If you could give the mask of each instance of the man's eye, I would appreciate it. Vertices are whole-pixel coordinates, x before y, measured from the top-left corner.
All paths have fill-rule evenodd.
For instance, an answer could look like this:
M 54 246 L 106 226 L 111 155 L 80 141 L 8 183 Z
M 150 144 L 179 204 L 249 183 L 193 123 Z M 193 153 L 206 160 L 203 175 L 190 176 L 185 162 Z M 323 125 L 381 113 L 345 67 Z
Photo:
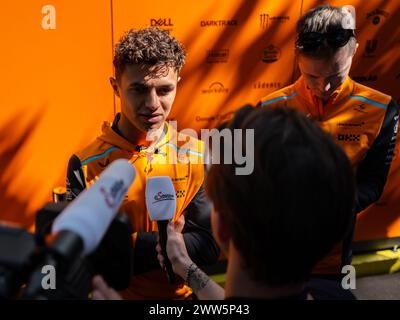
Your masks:
M 169 88 L 164 88 L 157 90 L 157 91 L 159 95 L 165 95 L 169 94 L 172 90 Z
M 134 87 L 133 90 L 134 92 L 139 93 L 143 93 L 147 92 L 147 88 L 143 87 Z

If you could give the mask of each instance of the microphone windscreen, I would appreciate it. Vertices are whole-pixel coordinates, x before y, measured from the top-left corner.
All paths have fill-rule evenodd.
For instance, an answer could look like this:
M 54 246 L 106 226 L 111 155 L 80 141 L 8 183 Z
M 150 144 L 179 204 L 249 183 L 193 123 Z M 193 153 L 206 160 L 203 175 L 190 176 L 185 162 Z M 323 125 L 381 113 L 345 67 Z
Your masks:
M 145 195 L 146 199 L 146 204 L 149 214 L 151 221 L 169 220 L 173 219 L 175 215 L 176 205 L 176 196 L 174 187 L 171 178 L 168 176 L 156 176 L 147 178 Z
M 103 172 L 95 183 L 89 188 L 84 190 L 57 218 L 54 222 L 52 228 L 53 233 L 64 231 L 70 231 L 79 235 L 83 241 L 84 245 L 83 255 L 86 255 L 94 251 L 99 244 L 114 217 L 115 217 L 128 190 L 135 179 L 136 173 L 134 166 L 124 159 L 119 159 L 112 162 Z

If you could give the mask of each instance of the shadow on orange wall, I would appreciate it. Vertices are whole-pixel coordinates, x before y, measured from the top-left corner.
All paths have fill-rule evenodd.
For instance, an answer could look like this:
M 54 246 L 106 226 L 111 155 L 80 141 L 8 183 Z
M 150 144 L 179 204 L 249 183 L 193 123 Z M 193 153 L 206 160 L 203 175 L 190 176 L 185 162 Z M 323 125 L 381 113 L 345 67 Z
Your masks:
M 234 110 L 246 103 L 255 103 L 264 96 L 294 81 L 299 75 L 294 54 L 295 24 L 302 13 L 324 2 L 309 0 L 285 1 L 246 0 L 218 2 L 214 0 L 192 1 L 180 0 L 143 2 L 139 4 L 130 0 L 111 0 L 105 3 L 92 0 L 84 2 L 52 0 L 60 17 L 57 30 L 45 31 L 40 28 L 40 9 L 43 4 L 40 0 L 34 0 L 22 8 L 10 0 L 5 0 L 4 19 L 0 20 L 0 28 L 4 41 L 3 56 L 0 65 L 3 72 L 0 119 L 4 123 L 0 127 L 0 164 L 3 174 L 1 180 L 2 189 L 0 219 L 21 223 L 28 226 L 33 222 L 34 214 L 51 196 L 52 187 L 63 185 L 68 157 L 73 152 L 89 143 L 99 133 L 102 120 L 111 120 L 114 112 L 113 96 L 107 80 L 112 72 L 112 47 L 123 32 L 131 28 L 146 27 L 158 19 L 171 22 L 171 31 L 187 48 L 188 56 L 171 116 L 178 121 L 178 129 L 191 128 L 198 130 L 213 127 L 230 116 Z M 397 24 L 400 19 L 400 4 L 396 1 L 378 1 L 348 0 L 329 2 L 333 5 L 353 4 L 357 10 L 357 36 L 360 44 L 350 74 L 361 82 L 391 95 L 399 101 L 400 71 L 399 47 L 400 29 Z M 356 239 L 368 239 L 389 236 L 400 236 L 400 192 L 397 186 L 400 180 L 400 160 L 397 156 L 391 169 L 390 178 L 381 201 L 362 214 L 358 222 Z M 220 21 L 235 21 L 235 25 L 222 27 L 201 25 L 201 21 Z M 31 105 L 46 105 L 41 111 L 32 111 Z M 29 121 L 21 122 L 22 116 L 31 116 Z M 79 21 L 87 21 L 83 29 Z M 395 154 L 399 153 L 399 142 Z
M 32 201 L 32 197 L 35 197 L 35 193 L 28 191 L 31 188 L 22 189 L 17 193 L 10 192 L 10 186 L 12 186 L 14 177 L 19 172 L 15 170 L 11 170 L 12 165 L 14 164 L 19 152 L 24 149 L 30 137 L 36 128 L 41 116 L 38 114 L 28 122 L 28 124 L 22 129 L 13 135 L 9 134 L 16 131 L 14 130 L 20 116 L 16 115 L 8 120 L 0 129 L 0 172 L 6 173 L 4 172 L 13 173 L 10 175 L 2 175 L 0 182 L 0 190 L 3 190 L 0 194 L 0 206 L 1 220 L 5 220 L 28 228 L 33 222 L 33 216 L 29 214 L 28 207 Z M 26 181 L 27 185 L 29 185 L 31 181 Z

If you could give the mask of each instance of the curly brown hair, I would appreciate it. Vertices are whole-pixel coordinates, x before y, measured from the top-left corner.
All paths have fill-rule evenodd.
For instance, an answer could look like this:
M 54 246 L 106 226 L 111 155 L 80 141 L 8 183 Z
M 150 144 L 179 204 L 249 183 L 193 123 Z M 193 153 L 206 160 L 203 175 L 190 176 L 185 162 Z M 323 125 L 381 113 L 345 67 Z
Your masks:
M 113 60 L 113 64 L 115 68 L 115 73 L 117 80 L 122 74 L 126 65 L 134 64 L 156 66 L 166 66 L 174 68 L 178 73 L 185 63 L 186 53 L 182 44 L 172 36 L 170 35 L 168 31 L 153 27 L 140 29 L 139 30 L 131 29 L 124 34 L 116 46 Z

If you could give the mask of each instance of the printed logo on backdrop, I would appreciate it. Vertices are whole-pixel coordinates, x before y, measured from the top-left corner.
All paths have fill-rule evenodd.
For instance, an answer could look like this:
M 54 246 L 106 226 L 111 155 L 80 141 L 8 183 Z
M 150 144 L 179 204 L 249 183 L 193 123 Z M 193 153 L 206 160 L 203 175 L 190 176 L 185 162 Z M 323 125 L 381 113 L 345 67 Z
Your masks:
M 275 26 L 289 21 L 290 20 L 290 16 L 272 16 L 267 13 L 263 13 L 259 15 L 259 24 L 260 28 L 265 29 L 267 29 L 273 26 Z
M 376 82 L 378 80 L 378 76 L 376 75 L 364 75 L 360 76 L 356 76 L 352 77 L 353 80 L 360 83 L 367 82 Z
M 195 120 L 198 122 L 205 122 L 220 121 L 225 121 L 229 120 L 233 117 L 234 113 L 235 112 L 231 111 L 223 114 L 219 114 L 208 116 L 196 116 Z
M 268 82 L 258 81 L 253 84 L 253 89 L 278 89 L 282 87 L 281 82 Z
M 227 63 L 229 58 L 229 49 L 223 49 L 219 50 L 213 49 L 209 49 L 211 50 L 207 50 L 206 55 L 206 63 L 214 64 L 219 63 Z
M 376 9 L 368 13 L 367 14 L 366 16 L 368 20 L 370 20 L 373 25 L 378 25 L 380 24 L 382 20 L 386 19 L 389 15 L 389 12 L 385 11 L 381 9 Z
M 372 40 L 367 40 L 366 43 L 364 52 L 363 56 L 366 57 L 370 58 L 371 57 L 375 57 L 376 50 L 378 46 L 378 40 L 376 39 L 370 39 Z
M 225 94 L 229 92 L 229 89 L 224 86 L 221 82 L 214 82 L 209 85 L 208 89 L 205 89 L 201 90 L 202 94 Z
M 200 27 L 236 27 L 238 24 L 238 20 L 236 19 L 233 19 L 229 20 L 201 20 L 200 23 Z
M 156 27 L 160 28 L 164 30 L 171 31 L 174 29 L 172 28 L 174 25 L 171 18 L 151 18 L 150 21 L 150 26 L 152 27 Z
M 281 56 L 281 49 L 278 47 L 272 44 L 262 50 L 261 57 L 262 62 L 267 63 L 271 63 L 275 62 L 279 60 Z

